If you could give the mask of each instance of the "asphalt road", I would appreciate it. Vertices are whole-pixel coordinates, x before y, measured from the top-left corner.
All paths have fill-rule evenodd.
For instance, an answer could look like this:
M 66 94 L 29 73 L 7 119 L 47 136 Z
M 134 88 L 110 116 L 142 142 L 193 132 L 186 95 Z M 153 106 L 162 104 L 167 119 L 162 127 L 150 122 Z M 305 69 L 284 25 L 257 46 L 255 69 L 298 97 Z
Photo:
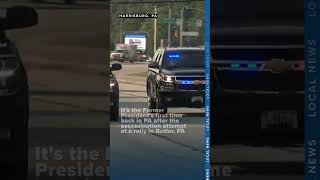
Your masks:
M 298 144 L 287 146 L 280 146 L 271 143 L 264 145 L 237 143 L 239 144 L 225 144 L 212 147 L 211 153 L 212 169 L 212 176 L 214 172 L 217 176 L 217 169 L 230 168 L 232 177 L 247 177 L 248 174 L 252 179 L 266 175 L 274 175 L 275 178 L 283 178 L 287 176 L 294 179 L 302 179 L 303 176 L 304 148 L 302 144 Z M 120 133 L 119 123 L 111 123 L 111 159 L 113 157 L 123 163 L 125 159 L 130 165 L 130 159 L 133 163 L 140 159 L 143 163 L 149 158 L 160 158 L 173 163 L 179 163 L 181 160 L 193 162 L 189 157 L 203 158 L 204 154 L 203 150 L 204 144 L 202 139 L 204 138 L 203 124 L 204 122 L 203 117 L 188 117 L 186 120 L 190 126 L 188 132 L 183 136 L 168 135 L 158 136 L 153 134 L 141 135 L 129 135 Z M 146 92 L 144 84 L 136 83 L 138 81 L 144 82 L 146 77 L 134 77 L 133 74 L 141 74 L 141 72 L 146 72 L 147 63 L 122 63 L 124 69 L 116 72 L 118 79 L 127 80 L 131 83 L 126 83 L 126 81 L 120 82 L 120 107 L 133 107 L 142 108 L 147 106 Z M 202 114 L 204 109 L 182 108 L 169 108 L 169 112 L 186 114 L 192 112 Z M 182 151 L 188 152 L 192 150 L 194 157 L 187 153 L 182 153 Z M 169 155 L 163 155 L 163 152 L 170 152 Z M 183 159 L 174 158 L 175 155 Z M 176 151 L 172 151 L 172 148 L 176 148 Z M 137 173 L 141 171 L 134 169 Z M 130 152 L 126 150 L 130 147 Z M 134 144 L 140 144 L 136 147 Z M 150 146 L 150 140 L 152 143 Z
M 204 149 L 204 141 L 199 140 L 203 138 L 203 112 L 204 112 L 203 108 L 196 109 L 188 108 L 169 108 L 168 113 L 181 113 L 188 116 L 181 119 L 182 122 L 187 124 L 186 133 L 184 134 L 142 134 L 122 134 L 121 131 L 119 122 L 112 122 L 110 127 L 111 133 L 110 155 L 111 161 L 111 173 L 115 180 L 128 176 L 134 177 L 142 179 L 158 177 L 160 179 L 177 179 L 176 174 L 185 174 L 185 179 L 199 179 L 204 174 L 202 168 L 203 167 Z M 123 83 L 120 82 L 120 108 L 147 108 L 147 101 L 145 87 L 144 85 Z M 126 70 L 141 65 L 133 64 L 131 65 L 123 65 L 123 71 L 118 71 L 119 76 L 122 72 L 129 72 Z

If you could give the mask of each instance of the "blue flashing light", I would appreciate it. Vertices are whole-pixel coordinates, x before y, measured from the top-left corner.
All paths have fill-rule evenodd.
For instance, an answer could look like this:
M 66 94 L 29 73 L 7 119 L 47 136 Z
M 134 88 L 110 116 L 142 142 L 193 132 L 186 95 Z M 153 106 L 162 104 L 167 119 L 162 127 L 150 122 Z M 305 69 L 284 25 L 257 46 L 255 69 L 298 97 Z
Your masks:
M 172 53 L 168 54 L 168 59 L 171 60 L 179 60 L 181 58 L 180 54 L 175 53 Z
M 189 80 L 184 80 L 180 82 L 182 83 L 180 84 L 185 84 L 185 85 L 189 84 L 193 84 L 193 81 Z

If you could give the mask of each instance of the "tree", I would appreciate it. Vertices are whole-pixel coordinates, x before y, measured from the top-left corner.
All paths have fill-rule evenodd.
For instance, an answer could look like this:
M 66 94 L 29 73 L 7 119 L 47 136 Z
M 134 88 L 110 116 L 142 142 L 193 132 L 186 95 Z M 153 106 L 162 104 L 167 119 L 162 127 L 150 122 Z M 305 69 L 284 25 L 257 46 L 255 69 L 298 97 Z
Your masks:
M 118 17 L 119 13 L 153 13 L 155 4 L 149 3 L 130 3 L 128 4 L 111 4 L 111 8 L 110 19 L 112 23 L 110 25 L 110 48 L 115 47 L 115 44 L 119 43 L 120 36 L 122 36 L 120 33 L 120 20 Z M 150 18 L 132 18 L 128 19 L 123 19 L 123 26 L 122 32 L 131 31 L 137 31 L 146 32 L 148 37 L 147 42 L 147 53 L 152 56 L 153 52 L 153 47 L 154 23 L 154 19 Z M 157 25 L 157 46 L 161 45 L 160 44 L 160 39 L 163 39 L 167 40 L 168 34 L 168 24 L 164 23 L 160 23 L 160 18 L 168 18 L 169 3 L 162 3 L 157 5 L 158 22 Z M 204 24 L 200 29 L 195 29 L 195 22 L 200 18 L 204 23 L 204 14 L 198 11 L 194 10 L 190 10 L 185 16 L 186 20 L 184 24 L 185 28 L 191 28 L 186 30 L 195 31 L 199 31 L 200 33 L 198 40 L 200 44 L 204 44 Z M 177 3 L 172 3 L 172 19 L 179 19 L 180 17 L 181 8 L 186 6 L 195 8 L 204 9 L 205 5 L 204 2 L 181 2 Z M 171 37 L 173 37 L 175 30 L 179 30 L 179 26 L 175 24 L 172 24 L 171 29 Z

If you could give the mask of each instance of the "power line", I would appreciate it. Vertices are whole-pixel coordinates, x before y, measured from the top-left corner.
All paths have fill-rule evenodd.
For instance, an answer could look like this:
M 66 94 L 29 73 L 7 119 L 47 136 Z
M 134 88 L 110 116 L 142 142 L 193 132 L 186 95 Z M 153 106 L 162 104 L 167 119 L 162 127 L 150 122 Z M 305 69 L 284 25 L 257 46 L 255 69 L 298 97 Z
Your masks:
M 115 1 L 110 1 L 111 4 L 155 4 L 168 3 L 172 2 L 170 3 L 175 3 L 192 2 L 197 2 L 206 1 L 204 0 L 160 0 L 144 1 L 121 1 L 113 0 Z

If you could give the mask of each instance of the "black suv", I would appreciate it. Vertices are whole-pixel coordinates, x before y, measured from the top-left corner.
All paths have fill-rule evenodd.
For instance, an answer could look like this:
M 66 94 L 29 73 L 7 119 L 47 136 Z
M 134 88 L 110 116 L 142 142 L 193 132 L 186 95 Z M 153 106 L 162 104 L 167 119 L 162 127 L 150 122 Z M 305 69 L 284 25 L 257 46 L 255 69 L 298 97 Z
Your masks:
M 18 166 L 19 172 L 15 172 L 15 175 L 19 175 L 24 178 L 26 176 L 28 152 L 28 130 L 29 108 L 29 95 L 27 75 L 18 51 L 13 43 L 7 37 L 5 31 L 17 28 L 21 28 L 31 26 L 37 24 L 38 17 L 34 9 L 22 6 L 13 6 L 15 7 L 7 8 L 6 17 L 0 18 L 0 100 L 1 112 L 0 135 L 1 151 L 0 160 L 1 164 L 5 162 L 16 167 Z
M 304 0 L 285 0 L 281 1 L 273 0 L 245 0 L 241 1 L 235 0 L 225 0 L 213 2 L 212 37 L 212 49 L 211 78 L 213 82 L 211 87 L 213 103 L 211 111 L 212 115 L 213 138 L 213 142 L 218 142 L 220 137 L 234 136 L 269 137 L 290 137 L 290 139 L 300 139 L 292 136 L 297 135 L 303 138 L 304 120 L 304 9 Z
M 111 121 L 118 121 L 119 119 L 119 86 L 117 80 L 115 76 L 112 72 L 113 71 L 121 70 L 122 69 L 122 65 L 118 63 L 115 63 L 111 65 L 110 70 L 110 107 L 110 117 Z
M 205 69 L 204 71 L 205 63 L 205 52 L 203 48 L 159 48 L 156 52 L 151 62 L 149 62 L 148 67 L 147 84 L 146 84 L 148 99 L 148 107 L 152 112 L 161 113 L 166 113 L 168 107 L 204 107 L 205 83 Z

